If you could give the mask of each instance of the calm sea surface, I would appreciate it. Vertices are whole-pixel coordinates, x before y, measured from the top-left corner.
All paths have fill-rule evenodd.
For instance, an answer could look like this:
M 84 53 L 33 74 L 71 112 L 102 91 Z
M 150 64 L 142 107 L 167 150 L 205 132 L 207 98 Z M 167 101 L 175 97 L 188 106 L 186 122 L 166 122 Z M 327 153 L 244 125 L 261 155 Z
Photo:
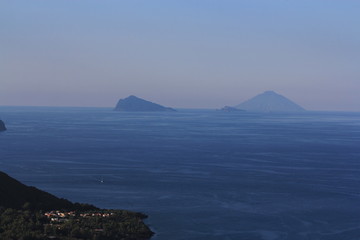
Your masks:
M 147 222 L 156 233 L 153 240 L 211 240 L 215 239 L 252 240 L 360 240 L 360 113 L 256 114 L 185 110 L 174 113 L 121 113 L 103 108 L 0 107 L 0 118 L 7 123 L 8 131 L 0 133 L 0 169 L 23 182 L 72 201 L 91 203 L 102 208 L 119 208 L 143 212 L 149 215 Z

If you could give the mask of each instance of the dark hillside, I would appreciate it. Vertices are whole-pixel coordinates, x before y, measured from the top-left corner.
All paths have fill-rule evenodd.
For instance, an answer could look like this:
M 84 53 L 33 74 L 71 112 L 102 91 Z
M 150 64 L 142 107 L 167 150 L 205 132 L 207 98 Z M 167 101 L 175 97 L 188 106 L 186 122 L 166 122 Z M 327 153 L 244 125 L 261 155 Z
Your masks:
M 70 209 L 80 209 L 78 208 L 96 209 L 95 207 L 87 205 L 75 204 L 65 199 L 59 198 L 49 193 L 40 190 L 34 187 L 30 187 L 25 185 L 13 178 L 12 178 L 5 173 L 0 171 L 0 206 L 6 208 L 12 208 L 19 209 L 24 208 L 36 210 Z
M 144 224 L 143 219 L 148 217 L 141 213 L 132 212 L 124 210 L 115 210 L 99 209 L 91 205 L 75 203 L 74 204 L 67 200 L 58 198 L 53 195 L 38 189 L 34 187 L 30 187 L 23 184 L 0 171 L 0 240 L 30 239 L 35 240 L 51 239 L 66 240 L 73 240 L 96 239 L 100 240 L 111 239 L 134 240 L 149 240 L 154 233 Z

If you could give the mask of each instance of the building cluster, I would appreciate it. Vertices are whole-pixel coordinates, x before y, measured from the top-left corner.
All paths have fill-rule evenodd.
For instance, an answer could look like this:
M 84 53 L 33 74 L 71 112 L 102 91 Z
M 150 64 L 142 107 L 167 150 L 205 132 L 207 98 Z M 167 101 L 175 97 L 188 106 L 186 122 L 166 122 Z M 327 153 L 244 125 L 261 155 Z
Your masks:
M 101 217 L 106 218 L 104 217 L 109 217 L 115 214 L 116 213 L 110 213 L 106 212 L 108 213 L 94 212 L 96 213 L 82 213 L 81 212 L 80 217 Z
M 49 212 L 46 212 L 44 215 L 48 218 L 49 218 L 51 222 L 64 222 L 70 217 L 75 217 L 75 211 L 64 212 L 58 211 L 53 211 Z
M 51 212 L 46 212 L 44 215 L 52 222 L 64 222 L 68 220 L 69 218 L 74 217 L 76 216 L 76 212 L 74 211 L 65 212 L 59 211 L 49 211 Z M 85 218 L 96 217 L 100 217 L 104 218 L 109 217 L 114 215 L 116 213 L 108 212 L 90 212 L 86 213 L 81 213 L 77 216 L 81 217 Z

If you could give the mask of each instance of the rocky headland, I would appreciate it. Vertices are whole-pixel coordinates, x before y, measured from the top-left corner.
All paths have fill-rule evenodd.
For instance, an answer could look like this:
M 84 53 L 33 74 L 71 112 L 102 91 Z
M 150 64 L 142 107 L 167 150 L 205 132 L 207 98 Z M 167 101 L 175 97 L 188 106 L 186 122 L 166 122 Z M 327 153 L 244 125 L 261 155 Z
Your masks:
M 124 210 L 100 209 L 92 205 L 87 204 L 73 203 L 65 199 L 59 198 L 49 193 L 40 190 L 34 187 L 30 187 L 23 184 L 5 173 L 0 171 L 0 239 L 30 239 L 35 240 L 50 239 L 65 240 L 96 239 L 148 240 L 154 233 L 144 224 L 143 219 L 148 217 L 144 214 Z
M 5 123 L 1 120 L 0 121 L 0 131 L 5 131 L 6 129 Z

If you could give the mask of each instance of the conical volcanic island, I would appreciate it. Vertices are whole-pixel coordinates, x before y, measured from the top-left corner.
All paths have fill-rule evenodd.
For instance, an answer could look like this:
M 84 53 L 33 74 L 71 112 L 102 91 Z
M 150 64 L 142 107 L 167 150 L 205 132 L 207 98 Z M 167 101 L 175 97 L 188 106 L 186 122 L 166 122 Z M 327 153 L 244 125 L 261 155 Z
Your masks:
M 301 112 L 306 110 L 299 105 L 285 97 L 273 91 L 265 91 L 265 92 L 254 97 L 240 104 L 235 106 L 235 108 L 245 110 L 251 112 Z

